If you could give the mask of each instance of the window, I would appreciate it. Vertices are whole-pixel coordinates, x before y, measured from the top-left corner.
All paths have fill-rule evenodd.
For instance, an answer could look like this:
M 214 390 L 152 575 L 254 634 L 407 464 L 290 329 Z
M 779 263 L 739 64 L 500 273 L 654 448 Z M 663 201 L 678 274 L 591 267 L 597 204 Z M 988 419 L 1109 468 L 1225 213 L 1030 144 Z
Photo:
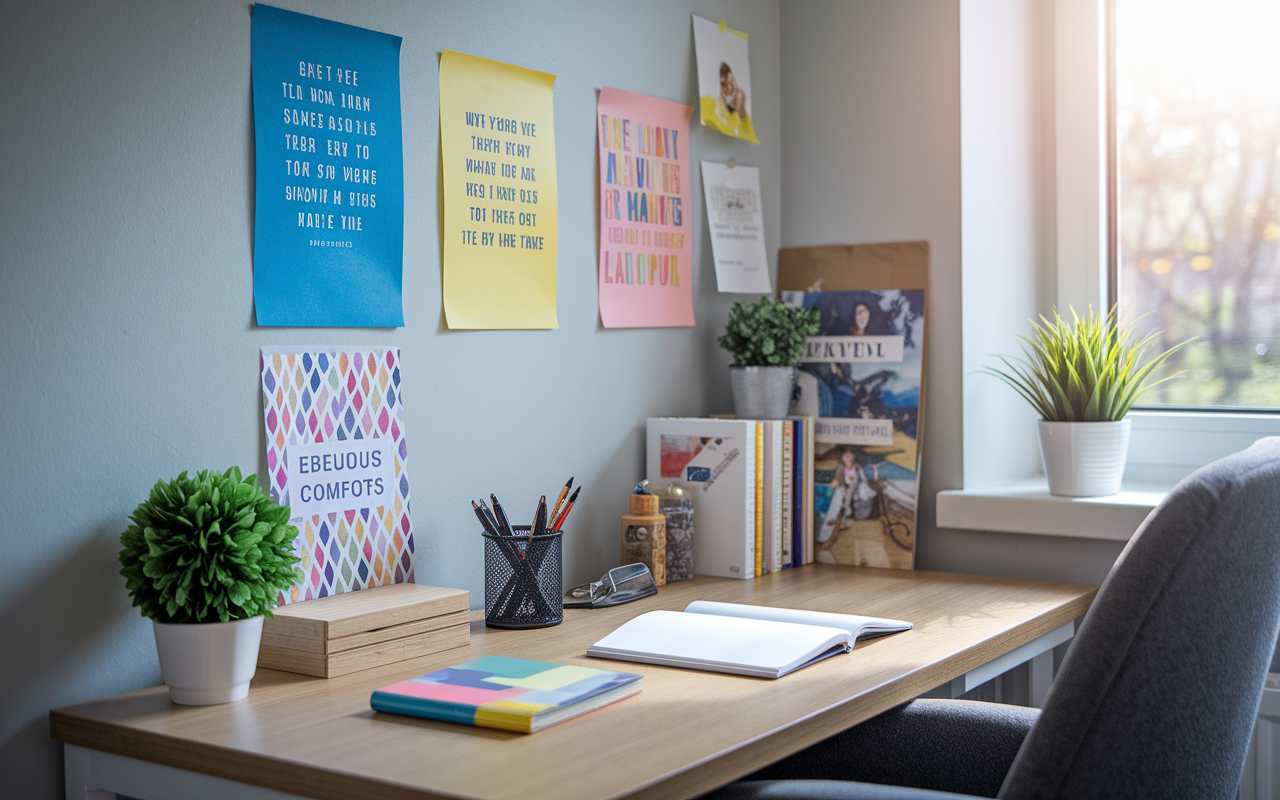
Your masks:
M 1114 0 L 1114 158 L 1116 247 L 1118 259 L 1116 290 L 1122 321 L 1135 324 L 1139 334 L 1161 330 L 1159 343 L 1166 346 L 1197 337 L 1169 360 L 1160 377 L 1184 373 L 1150 391 L 1143 398 L 1145 407 L 1280 409 L 1280 49 L 1274 45 L 1274 32 L 1280 29 L 1280 4 L 1270 0 Z

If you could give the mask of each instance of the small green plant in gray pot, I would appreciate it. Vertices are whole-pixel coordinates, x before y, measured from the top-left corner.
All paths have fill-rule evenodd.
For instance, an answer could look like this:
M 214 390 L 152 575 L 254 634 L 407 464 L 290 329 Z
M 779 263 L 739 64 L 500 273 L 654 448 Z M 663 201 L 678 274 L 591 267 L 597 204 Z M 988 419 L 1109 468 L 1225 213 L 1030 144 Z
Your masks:
M 1070 324 L 1055 311 L 1053 321 L 1044 317 L 1033 323 L 1033 337 L 1019 336 L 1024 342 L 1022 359 L 998 356 L 1005 369 L 987 368 L 983 370 L 1005 381 L 1041 414 L 1038 426 L 1041 455 L 1051 495 L 1094 496 L 1115 494 L 1120 488 L 1129 444 L 1130 420 L 1125 416 L 1144 391 L 1177 375 L 1150 383 L 1151 374 L 1186 341 L 1143 361 L 1159 331 L 1135 341 L 1132 326 L 1119 327 L 1115 308 L 1102 317 L 1089 308 L 1084 318 L 1073 311 Z
M 816 309 L 798 309 L 765 296 L 750 305 L 736 301 L 731 308 L 724 334 L 717 339 L 718 344 L 733 356 L 730 375 L 737 417 L 749 419 L 776 419 L 786 417 L 790 410 L 796 378 L 796 367 L 803 354 L 806 337 L 818 333 L 821 313 Z
M 192 478 L 185 471 L 169 482 L 159 481 L 130 517 L 132 523 L 122 535 L 119 557 L 127 589 L 143 616 L 152 620 L 162 674 L 175 704 L 202 705 L 229 702 L 246 697 L 256 666 L 264 616 L 269 617 L 279 594 L 303 578 L 292 545 L 298 529 L 288 524 L 290 508 L 277 504 L 256 485 L 254 475 L 243 479 L 237 466 L 224 472 L 201 471 Z

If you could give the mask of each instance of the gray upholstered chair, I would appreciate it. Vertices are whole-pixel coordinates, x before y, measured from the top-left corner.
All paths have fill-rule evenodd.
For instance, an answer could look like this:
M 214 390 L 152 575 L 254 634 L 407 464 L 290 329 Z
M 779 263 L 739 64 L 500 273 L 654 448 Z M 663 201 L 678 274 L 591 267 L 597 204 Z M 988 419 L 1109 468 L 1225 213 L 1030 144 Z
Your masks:
M 1041 710 L 963 701 L 916 700 L 798 753 L 712 795 L 717 800 L 897 800 L 956 797 L 956 793 L 1005 798 L 1232 798 L 1236 795 L 1254 719 L 1280 627 L 1280 438 L 1269 438 L 1198 471 L 1179 484 L 1141 526 L 1111 570 L 1072 645 Z

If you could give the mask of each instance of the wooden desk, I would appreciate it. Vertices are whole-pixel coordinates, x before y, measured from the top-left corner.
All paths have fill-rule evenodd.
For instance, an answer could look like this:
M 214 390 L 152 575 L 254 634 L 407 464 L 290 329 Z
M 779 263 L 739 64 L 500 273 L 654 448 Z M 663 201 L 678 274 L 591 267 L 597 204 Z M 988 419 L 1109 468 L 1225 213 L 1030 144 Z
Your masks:
M 654 597 L 608 610 L 567 610 L 562 626 L 534 631 L 497 631 L 473 622 L 470 646 L 328 680 L 259 669 L 247 700 L 216 707 L 173 706 L 163 685 L 51 711 L 52 737 L 69 745 L 68 772 L 86 770 L 84 748 L 304 796 L 320 798 L 561 798 L 568 800 L 695 797 L 964 674 L 1085 614 L 1097 587 L 917 571 L 909 572 L 815 564 L 749 581 L 703 578 L 666 586 Z M 912 631 L 861 643 L 851 655 L 835 657 L 775 681 L 585 658 L 585 648 L 632 616 L 655 609 L 681 609 L 694 598 L 904 618 L 916 624 Z M 372 712 L 368 697 L 378 687 L 488 654 L 635 671 L 645 674 L 642 694 L 531 736 Z M 84 777 L 77 773 L 67 795 L 84 799 Z

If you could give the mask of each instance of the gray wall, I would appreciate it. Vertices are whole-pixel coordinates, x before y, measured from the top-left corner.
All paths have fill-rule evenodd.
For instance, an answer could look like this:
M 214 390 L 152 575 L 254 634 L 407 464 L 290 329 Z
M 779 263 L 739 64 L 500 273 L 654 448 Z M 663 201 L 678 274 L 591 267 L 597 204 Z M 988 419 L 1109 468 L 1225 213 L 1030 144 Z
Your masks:
M 404 328 L 352 330 L 261 329 L 255 325 L 252 304 L 253 138 L 250 105 L 250 5 L 246 2 L 53 2 L 0 4 L 0 376 L 0 687 L 0 795 L 52 799 L 61 792 L 61 754 L 46 732 L 49 708 L 157 683 L 160 676 L 149 625 L 129 605 L 115 555 L 128 515 L 156 480 L 192 468 L 239 466 L 264 471 L 257 353 L 259 346 L 351 343 L 402 348 L 419 582 L 467 588 L 482 603 L 481 545 L 467 500 L 495 490 L 522 514 L 573 474 L 585 487 L 567 538 L 566 582 L 594 578 L 618 560 L 618 522 L 630 485 L 644 473 L 642 435 L 645 416 L 729 411 L 726 360 L 713 344 L 734 296 L 717 294 L 701 211 L 695 218 L 693 250 L 703 266 L 693 288 L 698 325 L 693 329 L 603 331 L 597 315 L 594 107 L 598 88 L 607 85 L 695 105 L 691 11 L 750 32 L 754 109 L 761 146 L 744 144 L 694 126 L 691 156 L 761 166 L 767 242 L 773 257 L 780 239 L 780 71 L 778 1 L 654 0 L 640 4 L 577 2 L 355 2 L 276 0 L 289 9 L 400 35 L 405 171 Z M 445 47 L 554 73 L 560 205 L 558 331 L 451 332 L 442 328 L 438 190 L 438 53 Z M 544 384 L 555 367 L 567 370 L 560 389 L 528 395 L 505 388 Z M 701 186 L 695 166 L 693 196 L 701 209 Z

